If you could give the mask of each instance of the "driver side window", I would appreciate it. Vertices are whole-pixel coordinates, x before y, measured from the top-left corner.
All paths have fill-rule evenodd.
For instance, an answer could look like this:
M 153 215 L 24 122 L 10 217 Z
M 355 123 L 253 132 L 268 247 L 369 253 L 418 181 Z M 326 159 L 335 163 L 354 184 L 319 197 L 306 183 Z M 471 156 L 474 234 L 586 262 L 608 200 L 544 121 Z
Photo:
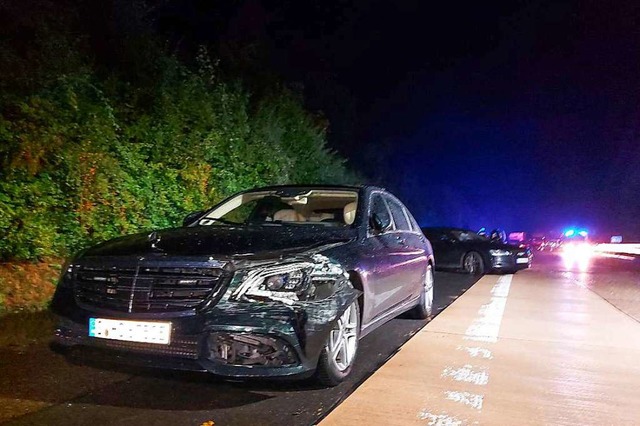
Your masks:
M 391 217 L 387 206 L 382 197 L 379 193 L 372 194 L 370 214 L 372 218 L 374 214 L 385 223 L 391 223 Z M 373 230 L 372 224 L 369 222 L 369 229 Z

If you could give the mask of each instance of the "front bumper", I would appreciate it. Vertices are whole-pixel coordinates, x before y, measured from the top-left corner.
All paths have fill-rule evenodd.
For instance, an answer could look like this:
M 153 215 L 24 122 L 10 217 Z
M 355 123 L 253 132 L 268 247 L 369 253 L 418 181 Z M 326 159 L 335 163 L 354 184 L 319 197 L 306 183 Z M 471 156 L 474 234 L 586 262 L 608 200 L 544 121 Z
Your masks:
M 218 375 L 239 378 L 262 377 L 294 377 L 299 378 L 311 375 L 315 370 L 321 352 L 331 329 L 341 313 L 357 298 L 358 292 L 346 288 L 324 300 L 300 303 L 290 307 L 278 302 L 233 302 L 226 300 L 204 312 L 171 316 L 162 315 L 154 316 L 117 313 L 91 312 L 75 304 L 72 289 L 58 289 L 52 305 L 54 311 L 61 318 L 55 334 L 55 342 L 66 347 L 73 347 L 97 354 L 90 359 L 99 359 L 140 366 L 182 370 L 205 371 Z M 122 320 L 171 321 L 171 339 L 170 344 L 138 343 L 99 338 L 89 336 L 89 321 L 91 317 L 109 318 Z M 238 365 L 236 361 L 219 358 L 220 335 L 226 339 L 236 336 L 247 337 L 253 341 L 260 340 L 274 342 L 277 349 L 287 353 L 280 365 L 258 362 L 248 365 Z
M 505 255 L 503 256 L 491 256 L 491 267 L 493 271 L 502 272 L 513 272 L 529 268 L 531 267 L 532 255 L 523 256 L 509 255 Z

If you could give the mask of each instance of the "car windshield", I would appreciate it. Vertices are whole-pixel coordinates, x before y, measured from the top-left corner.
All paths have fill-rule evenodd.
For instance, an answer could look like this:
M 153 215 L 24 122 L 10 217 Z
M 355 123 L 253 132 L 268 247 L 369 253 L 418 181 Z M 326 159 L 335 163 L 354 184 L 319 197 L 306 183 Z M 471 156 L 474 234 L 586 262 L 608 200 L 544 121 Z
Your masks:
M 488 238 L 469 230 L 463 230 L 455 229 L 450 231 L 450 235 L 454 238 L 460 241 L 488 241 Z
M 199 220 L 198 224 L 202 226 L 219 225 L 264 225 L 283 224 L 306 225 L 310 224 L 326 226 L 351 226 L 354 221 L 358 198 L 358 192 L 353 190 L 315 189 L 283 188 L 276 190 L 249 192 L 238 194 L 210 211 Z

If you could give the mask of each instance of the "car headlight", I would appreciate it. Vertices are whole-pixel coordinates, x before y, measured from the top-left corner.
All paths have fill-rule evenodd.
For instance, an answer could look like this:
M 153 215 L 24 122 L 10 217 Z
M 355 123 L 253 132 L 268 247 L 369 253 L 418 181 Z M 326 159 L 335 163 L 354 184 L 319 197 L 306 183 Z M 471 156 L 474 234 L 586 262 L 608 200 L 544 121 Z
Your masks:
M 492 257 L 493 256 L 507 256 L 512 254 L 511 251 L 507 250 L 499 249 L 491 249 L 489 251 Z
M 303 270 L 297 270 L 283 274 L 273 275 L 265 279 L 263 285 L 264 289 L 272 291 L 301 291 L 306 281 L 307 275 Z
M 333 293 L 336 283 L 348 281 L 348 275 L 340 265 L 321 255 L 317 255 L 308 261 L 296 261 L 259 267 L 246 271 L 239 285 L 231 295 L 232 300 L 271 300 L 291 304 L 297 301 L 323 298 Z

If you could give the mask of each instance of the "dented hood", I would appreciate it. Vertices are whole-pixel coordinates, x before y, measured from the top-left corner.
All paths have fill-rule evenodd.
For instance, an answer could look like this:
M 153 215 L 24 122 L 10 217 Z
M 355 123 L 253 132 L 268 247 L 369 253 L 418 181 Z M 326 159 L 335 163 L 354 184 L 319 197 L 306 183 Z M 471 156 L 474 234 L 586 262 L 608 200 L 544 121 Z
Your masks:
M 340 228 L 317 225 L 268 225 L 264 226 L 205 226 L 174 228 L 126 236 L 104 242 L 85 251 L 83 256 L 111 256 L 156 254 L 161 255 L 190 256 L 206 255 L 217 257 L 244 257 L 248 256 L 267 257 L 299 252 L 326 245 L 349 241 L 356 238 L 357 230 L 350 228 Z

